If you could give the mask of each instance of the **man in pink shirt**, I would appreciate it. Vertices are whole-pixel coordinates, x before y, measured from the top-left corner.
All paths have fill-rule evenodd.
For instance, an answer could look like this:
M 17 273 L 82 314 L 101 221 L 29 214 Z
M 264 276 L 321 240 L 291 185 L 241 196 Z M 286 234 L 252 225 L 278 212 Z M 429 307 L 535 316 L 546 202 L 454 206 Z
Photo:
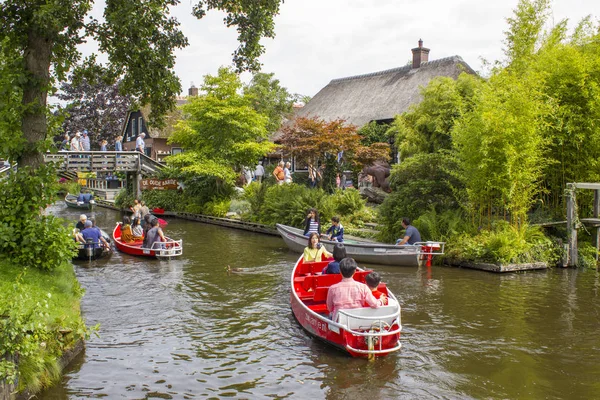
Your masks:
M 366 304 L 373 308 L 377 308 L 385 304 L 384 301 L 387 299 L 384 294 L 380 299 L 376 299 L 367 285 L 354 280 L 353 276 L 357 269 L 357 265 L 354 259 L 350 258 L 344 258 L 340 263 L 340 271 L 343 278 L 341 282 L 330 287 L 326 301 L 327 307 L 331 314 L 332 319 L 335 320 L 337 316 L 336 314 L 339 309 L 344 309 L 359 308 Z

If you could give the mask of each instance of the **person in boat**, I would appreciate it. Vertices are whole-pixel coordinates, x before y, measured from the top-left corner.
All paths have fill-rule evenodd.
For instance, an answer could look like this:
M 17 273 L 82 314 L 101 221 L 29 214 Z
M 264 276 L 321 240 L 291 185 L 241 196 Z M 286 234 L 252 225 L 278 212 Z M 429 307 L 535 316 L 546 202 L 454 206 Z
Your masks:
M 320 262 L 324 258 L 331 258 L 332 254 L 328 252 L 325 248 L 320 242 L 319 235 L 313 231 L 308 238 L 308 246 L 304 249 L 303 258 L 304 262 Z
M 85 230 L 81 231 L 81 235 L 83 238 L 83 243 L 87 245 L 88 241 L 91 241 L 93 248 L 98 248 L 103 247 L 108 248 L 110 247 L 108 243 L 102 236 L 101 232 L 98 228 L 94 228 L 92 221 L 89 220 L 85 222 Z
M 79 220 L 74 227 L 80 231 L 82 231 L 84 228 L 85 230 L 85 222 L 87 221 L 87 217 L 85 214 L 81 214 L 79 218 Z
M 331 223 L 332 223 L 331 227 L 327 229 L 326 234 L 331 241 L 343 242 L 344 240 L 344 229 L 340 222 L 340 218 L 336 216 L 335 216 L 331 218 Z
M 131 221 L 129 217 L 128 216 L 124 216 L 121 225 L 121 241 L 125 243 L 131 243 L 135 241 L 135 239 L 132 232 Z
M 334 261 L 330 262 L 322 271 L 322 274 L 340 274 L 340 269 L 339 264 L 343 259 L 347 257 L 346 247 L 341 243 L 337 243 L 334 247 L 333 251 L 333 255 Z
M 341 282 L 333 285 L 329 289 L 326 302 L 327 307 L 330 313 L 331 319 L 335 321 L 337 317 L 337 313 L 339 309 L 344 309 L 361 308 L 365 303 L 372 308 L 377 308 L 385 304 L 387 297 L 383 294 L 380 299 L 376 299 L 367 285 L 352 279 L 357 269 L 357 262 L 352 258 L 346 257 L 340 263 L 340 271 L 343 277 Z
M 152 227 L 152 220 L 157 219 L 158 221 L 158 218 L 150 213 L 148 212 L 143 218 L 143 235 L 145 239 L 147 237 L 147 233 Z M 159 220 L 159 224 L 160 226 L 160 222 Z
M 380 299 L 381 297 L 385 295 L 377 289 L 381 281 L 381 277 L 380 277 L 379 273 L 372 271 L 374 272 L 371 272 L 365 276 L 365 281 L 371 292 L 376 299 Z M 385 301 L 384 305 L 388 304 L 387 298 L 385 298 Z
M 141 207 L 140 201 L 138 199 L 134 199 L 134 205 L 131 207 L 130 208 L 133 213 L 133 214 L 131 217 L 134 222 L 136 218 L 140 218 L 141 217 L 140 213 Z
M 146 238 L 144 248 L 157 249 L 161 249 L 164 245 L 160 244 L 156 246 L 156 243 L 166 242 L 167 240 L 162 230 L 159 225 L 159 220 L 156 218 L 151 221 L 151 228 L 148 232 Z
M 141 224 L 140 218 L 135 218 L 133 221 L 132 233 L 135 241 L 144 239 L 143 238 L 144 232 L 142 227 Z
M 405 216 L 402 220 L 402 226 L 405 230 L 405 234 L 403 238 L 397 240 L 396 245 L 403 245 L 407 244 L 409 245 L 413 245 L 418 242 L 421 242 L 421 237 L 419 231 L 415 227 L 410 224 L 410 219 Z
M 308 236 L 312 233 L 317 233 L 320 237 L 321 233 L 321 227 L 319 219 L 318 211 L 314 208 L 310 208 L 307 213 L 307 216 L 305 220 L 304 236 Z
M 147 206 L 144 200 L 140 201 L 140 207 L 139 209 L 140 217 L 142 221 L 142 226 L 145 226 L 146 220 L 146 216 L 150 214 L 149 208 Z

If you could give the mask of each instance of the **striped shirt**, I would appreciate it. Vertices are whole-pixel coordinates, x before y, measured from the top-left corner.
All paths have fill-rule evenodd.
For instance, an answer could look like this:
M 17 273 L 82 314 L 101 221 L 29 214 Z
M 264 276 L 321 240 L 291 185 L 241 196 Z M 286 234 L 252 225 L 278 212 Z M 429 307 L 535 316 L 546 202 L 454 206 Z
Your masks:
M 318 233 L 319 233 L 319 222 L 314 220 L 315 219 L 311 219 L 309 225 L 309 229 L 307 234 L 309 234 L 313 232 Z

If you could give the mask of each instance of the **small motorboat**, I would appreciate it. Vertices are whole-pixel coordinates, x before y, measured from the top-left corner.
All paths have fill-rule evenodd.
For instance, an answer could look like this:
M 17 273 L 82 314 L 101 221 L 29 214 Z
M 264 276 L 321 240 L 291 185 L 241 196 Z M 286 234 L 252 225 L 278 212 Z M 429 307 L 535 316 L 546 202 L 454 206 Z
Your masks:
M 82 203 L 77 201 L 77 196 L 72 194 L 67 194 L 64 200 L 67 206 L 73 208 L 88 210 L 93 210 L 94 206 L 95 206 L 95 202 L 93 199 L 88 202 L 90 203 Z
M 393 294 L 384 283 L 380 283 L 378 290 L 388 296 L 388 305 L 377 308 L 368 307 L 338 310 L 335 322 L 329 318 L 329 311 L 326 305 L 327 294 L 330 286 L 341 281 L 341 274 L 321 274 L 322 269 L 330 262 L 304 262 L 302 255 L 297 262 L 292 273 L 291 282 L 291 307 L 294 316 L 299 323 L 308 333 L 329 344 L 355 357 L 364 357 L 371 358 L 383 356 L 401 349 L 400 336 L 402 330 L 399 303 Z M 358 270 L 354 276 L 355 280 L 365 283 L 365 276 L 372 271 Z
M 433 256 L 444 254 L 445 242 L 420 242 L 414 245 L 406 245 L 400 246 L 396 245 L 379 243 L 366 240 L 355 240 L 345 239 L 343 243 L 348 257 L 354 258 L 356 262 L 363 263 L 402 266 L 417 266 L 421 260 L 430 264 Z M 307 245 L 308 239 L 303 234 L 303 230 L 280 224 L 275 225 L 279 233 L 288 247 L 293 251 L 302 253 Z M 338 242 L 321 239 L 320 241 L 326 248 L 329 252 L 333 252 L 333 248 Z
M 77 255 L 72 259 L 77 260 L 81 260 L 90 261 L 105 257 L 113 253 L 111 250 L 106 248 L 103 246 L 97 247 L 94 243 L 90 242 L 85 244 L 79 243 L 78 247 L 78 251 Z M 109 243 L 111 243 L 111 240 L 108 234 L 103 230 L 101 230 L 102 237 Z
M 113 232 L 113 240 L 117 249 L 124 253 L 132 255 L 159 258 L 170 258 L 182 255 L 182 240 L 176 240 L 166 237 L 167 241 L 166 242 L 154 243 L 154 248 L 144 248 L 142 240 L 130 243 L 126 243 L 121 240 L 121 225 L 117 224 Z

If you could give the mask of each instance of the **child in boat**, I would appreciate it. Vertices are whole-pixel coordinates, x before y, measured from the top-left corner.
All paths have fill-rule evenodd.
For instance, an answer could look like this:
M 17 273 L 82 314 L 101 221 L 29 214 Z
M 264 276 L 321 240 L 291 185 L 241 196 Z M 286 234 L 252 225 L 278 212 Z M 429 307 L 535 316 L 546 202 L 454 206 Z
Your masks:
M 373 295 L 376 299 L 380 299 L 382 297 L 383 293 L 378 290 L 378 287 L 381 281 L 381 277 L 378 273 L 373 271 L 365 276 L 365 281 L 367 285 L 370 289 Z M 383 300 L 383 304 L 385 305 L 389 304 L 386 296 L 384 296 Z M 364 305 L 367 306 L 369 305 Z
M 331 218 L 331 220 L 332 224 L 330 228 L 327 229 L 326 234 L 331 241 L 343 242 L 344 229 L 340 222 L 340 221 L 339 217 L 335 216 Z
M 334 261 L 330 262 L 322 271 L 322 274 L 339 274 L 340 272 L 339 264 L 342 259 L 346 258 L 347 254 L 344 245 L 341 243 L 337 243 L 334 247 L 333 251 L 333 255 Z
M 308 241 L 308 246 L 304 249 L 303 258 L 304 262 L 320 262 L 324 258 L 331 258 L 332 254 L 327 251 L 324 246 L 321 245 L 318 232 L 311 232 Z
M 306 219 L 305 220 L 304 236 L 308 237 L 311 233 L 315 232 L 320 236 L 321 232 L 321 228 L 320 223 L 318 212 L 314 207 L 308 210 Z
M 132 231 L 131 222 L 129 217 L 124 215 L 123 220 L 121 227 L 121 240 L 126 243 L 130 243 L 135 241 Z
M 142 240 L 143 238 L 143 227 L 142 229 L 140 218 L 135 218 L 133 224 L 132 232 L 134 240 Z

